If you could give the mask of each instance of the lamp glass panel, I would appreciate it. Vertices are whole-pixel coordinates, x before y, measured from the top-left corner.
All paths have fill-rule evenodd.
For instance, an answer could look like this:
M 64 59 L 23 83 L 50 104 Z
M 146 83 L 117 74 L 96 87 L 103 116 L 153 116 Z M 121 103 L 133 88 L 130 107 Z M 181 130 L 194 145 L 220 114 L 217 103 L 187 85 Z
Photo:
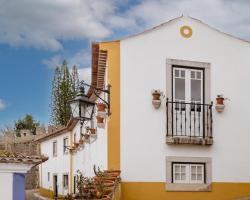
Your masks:
M 72 115 L 74 118 L 78 118 L 79 116 L 79 102 L 77 101 L 73 102 L 71 102 L 70 105 Z

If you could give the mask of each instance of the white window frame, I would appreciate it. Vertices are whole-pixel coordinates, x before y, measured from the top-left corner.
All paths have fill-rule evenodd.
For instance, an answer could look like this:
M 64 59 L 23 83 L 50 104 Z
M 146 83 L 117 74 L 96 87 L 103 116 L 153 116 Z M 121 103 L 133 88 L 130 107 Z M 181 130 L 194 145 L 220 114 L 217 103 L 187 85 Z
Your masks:
M 183 66 L 173 65 L 172 75 L 173 79 L 173 92 L 172 90 L 173 96 L 173 101 L 184 102 L 189 103 L 193 102 L 198 103 L 204 103 L 203 99 L 205 90 L 204 92 L 203 90 L 205 81 L 204 80 L 204 68 L 196 68 L 187 66 Z M 184 80 L 185 88 L 185 95 L 184 99 L 176 99 L 175 92 L 176 91 L 175 84 L 175 79 L 180 79 Z M 199 80 L 201 85 L 201 92 L 200 90 L 201 97 L 200 101 L 195 100 L 197 101 L 192 100 L 192 87 L 191 89 L 192 84 L 192 80 Z M 199 73 L 200 73 L 200 77 L 199 79 L 197 75 Z M 193 78 L 192 75 L 193 72 L 195 76 Z M 184 72 L 184 76 L 182 76 L 183 74 Z M 178 75 L 175 74 L 177 73 Z
M 172 167 L 173 175 L 173 183 L 191 183 L 204 184 L 205 178 L 205 163 L 173 163 Z M 196 167 L 195 174 L 194 174 L 196 178 L 195 180 L 192 180 L 192 167 Z M 201 180 L 197 180 L 198 175 L 201 175 Z M 201 168 L 200 173 L 198 173 L 198 167 L 200 167 Z M 177 166 L 179 169 L 179 171 L 176 171 Z M 177 180 L 177 174 L 179 178 Z M 186 179 L 181 179 L 184 177 Z M 185 170 L 182 170 L 183 169 Z
M 53 157 L 57 157 L 57 141 L 53 141 L 52 144 L 52 151 Z M 55 144 L 55 145 L 54 146 L 54 144 Z
M 183 157 L 171 156 L 167 156 L 166 159 L 166 190 L 169 191 L 197 191 L 201 192 L 203 191 L 205 192 L 212 191 L 212 158 L 208 157 Z M 189 164 L 191 168 L 191 166 L 196 166 L 201 164 L 205 167 L 203 169 L 204 177 L 202 181 L 191 180 L 190 176 L 191 176 L 189 172 L 187 170 L 186 174 L 189 174 L 188 182 L 186 179 L 178 182 L 174 181 L 174 176 L 173 165 L 175 164 Z
M 67 152 L 67 147 L 69 144 L 69 138 L 68 137 L 64 137 L 63 140 L 63 154 L 66 154 Z M 65 141 L 67 141 L 66 143 L 65 145 Z

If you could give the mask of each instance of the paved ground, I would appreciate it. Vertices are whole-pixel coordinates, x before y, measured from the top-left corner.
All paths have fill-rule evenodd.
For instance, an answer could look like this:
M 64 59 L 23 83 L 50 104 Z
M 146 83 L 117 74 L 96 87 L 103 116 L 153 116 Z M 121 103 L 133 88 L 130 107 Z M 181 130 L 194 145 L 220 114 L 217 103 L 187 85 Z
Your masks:
M 50 199 L 40 196 L 37 190 L 26 190 L 26 200 L 50 200 Z
M 26 200 L 39 200 L 36 196 L 35 198 L 34 192 L 35 194 L 36 190 L 26 190 Z

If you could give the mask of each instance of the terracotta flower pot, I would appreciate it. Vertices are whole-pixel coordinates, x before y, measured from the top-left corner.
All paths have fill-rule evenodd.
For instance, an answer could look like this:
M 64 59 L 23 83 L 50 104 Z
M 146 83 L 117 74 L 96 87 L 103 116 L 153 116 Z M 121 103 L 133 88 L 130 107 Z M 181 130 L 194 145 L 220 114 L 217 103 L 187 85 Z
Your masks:
M 97 119 L 97 123 L 104 123 L 104 119 L 105 118 L 98 116 L 95 118 Z
M 74 147 L 77 148 L 79 147 L 79 143 L 74 143 Z
M 89 139 L 89 135 L 88 134 L 84 134 L 84 139 L 87 140 Z
M 96 129 L 92 128 L 89 129 L 89 130 L 91 134 L 96 134 Z
M 81 138 L 79 141 L 79 144 L 83 144 L 84 142 L 83 138 L 82 140 Z
M 160 93 L 157 91 L 156 91 L 152 93 L 153 97 L 153 100 L 160 100 L 161 93 Z
M 217 97 L 216 100 L 217 104 L 222 105 L 224 105 L 224 97 Z
M 104 112 L 106 108 L 106 104 L 102 103 L 97 103 L 96 106 L 97 104 L 97 108 L 98 112 Z

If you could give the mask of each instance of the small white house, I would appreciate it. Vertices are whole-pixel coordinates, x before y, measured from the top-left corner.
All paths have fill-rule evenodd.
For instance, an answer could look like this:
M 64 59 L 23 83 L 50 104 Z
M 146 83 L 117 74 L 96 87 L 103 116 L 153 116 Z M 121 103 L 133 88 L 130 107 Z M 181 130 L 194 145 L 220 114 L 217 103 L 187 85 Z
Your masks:
M 40 165 L 40 193 L 45 196 L 49 197 L 58 196 L 64 196 L 68 194 L 76 193 L 76 177 L 78 173 L 78 170 L 86 176 L 90 177 L 94 175 L 93 167 L 94 165 L 103 169 L 107 169 L 107 134 L 103 129 L 95 128 L 96 134 L 91 134 L 88 139 L 85 139 L 83 144 L 78 144 L 81 137 L 80 129 L 80 125 L 78 121 L 72 118 L 66 127 L 37 140 L 40 142 L 41 153 L 49 157 L 48 161 Z M 83 134 L 86 133 L 86 124 L 83 128 Z
M 5 151 L 0 151 L 0 199 L 5 200 L 25 200 L 25 177 L 26 173 L 30 170 L 30 168 L 43 162 L 47 160 L 47 158 L 42 156 L 27 156 L 20 154 L 12 153 Z

